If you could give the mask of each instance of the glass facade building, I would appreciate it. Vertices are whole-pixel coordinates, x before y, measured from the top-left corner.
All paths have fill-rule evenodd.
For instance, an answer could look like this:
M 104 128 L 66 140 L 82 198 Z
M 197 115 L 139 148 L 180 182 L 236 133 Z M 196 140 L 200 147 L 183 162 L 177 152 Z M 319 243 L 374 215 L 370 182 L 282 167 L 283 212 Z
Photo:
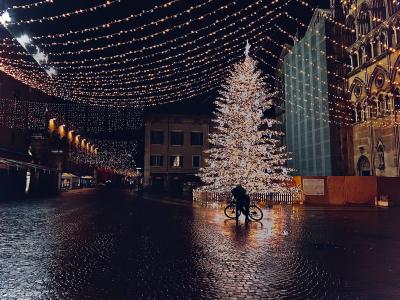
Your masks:
M 332 175 L 331 135 L 329 119 L 328 69 L 326 52 L 327 48 L 325 35 L 326 23 L 323 17 L 319 16 L 313 19 L 304 38 L 296 42 L 291 51 L 284 57 L 285 105 L 286 109 L 285 113 L 286 143 L 292 158 L 288 165 L 296 170 L 295 174 L 305 176 L 315 176 Z

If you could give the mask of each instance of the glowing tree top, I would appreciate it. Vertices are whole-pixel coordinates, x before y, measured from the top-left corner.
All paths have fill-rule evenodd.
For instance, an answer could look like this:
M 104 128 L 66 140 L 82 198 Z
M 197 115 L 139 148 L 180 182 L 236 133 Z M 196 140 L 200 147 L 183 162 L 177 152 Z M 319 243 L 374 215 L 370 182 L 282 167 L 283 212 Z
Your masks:
M 279 122 L 272 119 L 264 118 L 264 111 L 271 107 L 271 94 L 267 93 L 265 85 L 261 78 L 261 73 L 256 67 L 256 62 L 249 55 L 250 46 L 247 42 L 244 61 L 235 64 L 216 101 L 216 109 L 213 120 L 213 129 L 209 139 L 211 147 L 206 153 L 205 167 L 200 170 L 199 176 L 206 185 L 202 189 L 222 192 L 229 191 L 236 185 L 241 184 L 249 193 L 264 192 L 287 192 L 292 183 L 292 177 L 288 174 L 291 170 L 285 167 L 288 157 L 285 147 L 280 145 L 280 138 L 283 134 L 276 129 Z

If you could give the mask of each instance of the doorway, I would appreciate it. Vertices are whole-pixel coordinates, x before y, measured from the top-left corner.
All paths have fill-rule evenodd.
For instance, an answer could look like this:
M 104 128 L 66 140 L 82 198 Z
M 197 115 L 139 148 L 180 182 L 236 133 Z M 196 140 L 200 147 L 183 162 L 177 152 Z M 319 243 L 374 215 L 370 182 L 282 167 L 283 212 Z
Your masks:
M 357 164 L 358 174 L 360 176 L 370 176 L 371 174 L 371 169 L 369 159 L 364 155 L 362 155 L 359 159 Z

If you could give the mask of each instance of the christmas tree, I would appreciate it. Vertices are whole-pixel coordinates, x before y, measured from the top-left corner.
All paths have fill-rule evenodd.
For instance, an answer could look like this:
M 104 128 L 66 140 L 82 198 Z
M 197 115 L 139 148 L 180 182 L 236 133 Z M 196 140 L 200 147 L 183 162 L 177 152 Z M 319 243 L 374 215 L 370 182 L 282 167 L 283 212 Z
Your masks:
M 267 92 L 265 84 L 262 80 L 261 73 L 257 68 L 255 60 L 249 56 L 249 45 L 247 42 L 244 61 L 235 64 L 216 101 L 216 109 L 213 120 L 213 130 L 209 137 L 210 149 L 206 151 L 205 167 L 201 169 L 198 175 L 206 185 L 201 189 L 212 191 L 227 192 L 240 183 L 249 193 L 268 192 L 287 192 L 291 185 L 293 178 L 288 174 L 292 171 L 285 167 L 288 159 L 288 154 L 285 147 L 281 145 L 280 137 L 284 134 L 277 129 L 278 121 L 273 119 L 264 118 L 264 112 L 272 106 L 272 95 Z

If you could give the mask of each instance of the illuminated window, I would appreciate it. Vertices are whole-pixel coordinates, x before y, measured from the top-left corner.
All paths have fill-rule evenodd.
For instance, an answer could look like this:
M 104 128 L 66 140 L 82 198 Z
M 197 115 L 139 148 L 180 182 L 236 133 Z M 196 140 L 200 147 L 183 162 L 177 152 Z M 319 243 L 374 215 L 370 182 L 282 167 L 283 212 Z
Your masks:
M 170 167 L 180 168 L 183 167 L 183 156 L 175 155 L 171 156 L 170 157 Z

